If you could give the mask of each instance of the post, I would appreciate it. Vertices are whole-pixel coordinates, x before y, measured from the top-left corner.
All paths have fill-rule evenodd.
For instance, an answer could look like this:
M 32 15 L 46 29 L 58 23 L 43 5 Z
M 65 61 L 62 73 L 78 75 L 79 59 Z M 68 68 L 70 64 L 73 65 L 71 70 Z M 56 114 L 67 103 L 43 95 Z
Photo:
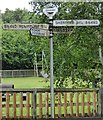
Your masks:
M 45 15 L 49 17 L 49 32 L 50 46 L 50 80 L 51 94 L 51 118 L 54 118 L 54 85 L 53 70 L 53 17 L 58 11 L 58 9 L 54 4 L 50 3 L 48 4 L 44 7 L 43 12 Z
M 103 87 L 101 90 L 101 116 L 103 119 Z
M 2 24 L 3 24 L 1 11 L 0 9 L 0 50 L 2 51 Z M 2 53 L 1 55 L 2 52 L 0 52 L 0 83 L 2 83 L 1 79 L 2 77 Z
M 99 92 L 99 96 L 98 103 L 99 103 L 98 108 L 98 112 L 100 117 L 103 118 L 103 88 L 100 88 Z
M 102 64 L 101 73 L 101 88 L 103 88 L 103 66 Z
M 2 71 L 0 71 L 0 83 L 2 83 L 2 79 L 1 81 L 2 75 Z
M 51 16 L 49 19 L 49 32 L 50 46 L 50 83 L 51 89 L 50 87 L 51 91 L 51 117 L 54 118 L 54 83 L 53 70 L 53 20 Z
M 37 89 L 34 88 L 33 90 L 32 97 L 32 111 L 33 119 L 36 119 L 36 97 Z

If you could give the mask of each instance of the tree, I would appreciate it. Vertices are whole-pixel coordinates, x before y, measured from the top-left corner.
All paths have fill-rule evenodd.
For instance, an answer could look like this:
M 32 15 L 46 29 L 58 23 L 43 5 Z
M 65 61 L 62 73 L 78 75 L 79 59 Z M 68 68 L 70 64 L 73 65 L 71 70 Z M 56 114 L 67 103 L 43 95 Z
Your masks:
M 99 51 L 99 47 L 100 45 L 102 50 L 103 46 L 103 24 L 102 22 L 103 18 L 102 13 L 103 15 L 103 3 L 86 3 L 80 2 L 78 3 L 58 3 L 59 12 L 55 15 L 55 19 L 99 19 L 101 24 L 99 25 L 101 26 L 93 27 L 70 27 L 71 31 L 67 34 L 54 34 L 54 73 L 56 86 L 59 87 L 67 86 L 68 84 L 68 80 L 72 81 L 73 84 L 80 86 L 84 86 L 85 84 L 84 85 L 80 84 L 84 82 L 86 83 L 86 87 L 88 87 L 89 83 L 94 83 L 97 81 L 101 81 L 102 77 L 100 76 L 102 67 L 99 56 L 101 56 L 103 50 Z M 9 67 L 12 65 L 16 66 L 12 68 L 14 68 L 18 67 L 19 68 L 25 68 L 20 66 L 24 65 L 26 69 L 27 68 L 32 68 L 33 63 L 34 51 L 39 52 L 43 50 L 43 49 L 46 51 L 48 64 L 49 66 L 49 41 L 47 37 L 33 37 L 35 36 L 30 37 L 28 32 L 26 32 L 22 31 L 22 36 L 21 34 L 21 30 L 19 34 L 19 32 L 8 31 L 4 31 L 3 40 L 3 58 L 4 62 L 8 63 Z M 3 17 L 3 21 L 6 23 L 7 22 L 11 23 L 18 22 L 18 21 L 22 23 L 32 22 L 39 23 L 48 23 L 48 20 L 46 16 L 42 15 L 43 16 L 40 15 L 36 16 L 37 13 L 41 12 L 45 3 L 40 3 L 35 5 L 34 9 L 36 14 L 29 13 L 27 11 L 23 10 L 24 11 L 18 10 L 13 12 L 8 10 L 4 13 Z M 12 19 L 11 15 L 12 16 L 17 16 Z M 18 61 L 20 65 L 19 67 L 18 66 Z M 16 56 L 17 53 L 19 57 Z M 48 69 L 48 74 L 49 72 L 49 67 Z M 20 13 L 20 16 L 17 15 Z M 22 53 L 19 52 L 22 51 Z M 13 37 L 16 36 L 18 37 Z M 18 53 L 16 52 L 19 51 Z
M 72 4 L 74 3 L 69 3 L 69 11 L 70 11 L 68 16 L 66 15 L 63 16 L 62 12 L 61 14 L 60 12 L 59 14 L 61 18 L 60 19 L 64 18 L 69 19 L 99 19 L 101 23 L 102 24 L 98 27 L 78 27 L 74 28 L 74 32 L 70 33 L 71 36 L 69 36 L 65 38 L 59 37 L 58 39 L 61 41 L 59 41 L 61 44 L 58 43 L 56 47 L 54 48 L 60 48 L 59 49 L 60 53 L 58 52 L 57 56 L 55 55 L 56 60 L 60 62 L 56 63 L 56 61 L 54 64 L 55 71 L 55 75 L 57 76 L 56 80 L 57 86 L 63 86 L 63 82 L 64 84 L 68 79 L 69 76 L 72 80 L 74 84 L 76 80 L 76 84 L 80 83 L 81 86 L 84 81 L 93 82 L 93 84 L 96 80 L 100 80 L 102 79 L 100 75 L 101 64 L 100 64 L 98 51 L 99 45 L 99 44 L 102 45 L 103 41 L 102 42 L 103 37 L 101 31 L 102 27 L 103 29 L 101 15 L 102 13 L 102 3 L 78 3 Z M 100 41 L 100 38 L 98 41 L 97 33 L 96 35 L 97 30 L 101 36 L 102 36 Z M 68 6 L 64 5 L 65 6 L 61 8 L 64 10 L 64 9 L 66 10 Z M 57 49 L 56 50 L 54 53 L 57 51 Z M 65 43 L 66 40 L 66 45 Z M 71 8 L 70 6 L 71 4 Z M 100 5 L 101 7 L 99 7 Z M 56 40 L 53 41 L 56 41 L 57 39 Z M 86 72 L 85 70 L 86 68 Z M 88 85 L 87 86 L 88 88 Z

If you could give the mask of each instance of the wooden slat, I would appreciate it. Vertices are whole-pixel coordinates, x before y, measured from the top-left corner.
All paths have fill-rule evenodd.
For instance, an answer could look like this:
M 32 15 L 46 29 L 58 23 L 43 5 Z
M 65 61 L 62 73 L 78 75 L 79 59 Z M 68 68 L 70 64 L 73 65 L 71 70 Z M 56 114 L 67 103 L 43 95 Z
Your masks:
M 27 96 L 26 99 L 26 108 L 27 112 L 26 117 L 29 118 L 30 118 L 30 92 L 27 92 L 26 95 Z
M 2 92 L 0 92 L 0 119 L 2 119 Z
M 76 117 L 79 117 L 79 95 L 77 91 L 76 94 Z
M 17 92 L 13 93 L 13 117 L 16 118 L 16 93 Z
M 46 118 L 49 118 L 49 107 L 48 98 L 49 100 L 48 92 L 44 93 L 46 94 L 46 104 L 45 102 L 46 108 Z
M 70 92 L 70 114 L 72 118 L 73 116 L 73 92 Z
M 87 96 L 88 102 L 88 116 L 91 116 L 90 109 L 90 92 L 87 93 L 88 98 Z
M 20 118 L 23 118 L 23 92 L 20 92 Z
M 39 96 L 39 118 L 42 118 L 42 93 L 40 91 Z
M 61 118 L 61 93 L 59 91 L 58 96 L 58 117 Z
M 64 117 L 67 118 L 67 93 L 65 91 L 64 96 Z
M 58 93 L 54 92 L 54 119 L 56 116 L 55 117 L 56 113 L 56 105 L 57 107 L 56 102 L 56 96 L 57 94 Z
M 95 117 L 96 115 L 96 92 L 94 90 L 93 95 L 93 113 Z
M 9 118 L 9 103 L 10 99 L 9 92 L 7 92 L 6 95 L 6 118 Z
M 82 104 L 82 116 L 83 118 L 85 114 L 84 109 L 85 111 L 85 103 L 84 92 L 82 92 L 82 102 L 81 100 Z

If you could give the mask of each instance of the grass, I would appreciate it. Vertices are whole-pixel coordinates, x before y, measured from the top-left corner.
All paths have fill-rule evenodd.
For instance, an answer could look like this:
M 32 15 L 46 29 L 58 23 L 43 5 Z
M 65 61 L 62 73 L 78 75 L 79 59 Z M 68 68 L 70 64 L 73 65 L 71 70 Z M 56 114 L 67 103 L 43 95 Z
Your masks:
M 14 88 L 41 88 L 48 87 L 50 85 L 50 81 L 49 80 L 46 84 L 45 81 L 45 79 L 41 77 L 25 77 L 21 78 L 2 78 L 2 85 L 3 83 L 6 84 L 14 84 Z

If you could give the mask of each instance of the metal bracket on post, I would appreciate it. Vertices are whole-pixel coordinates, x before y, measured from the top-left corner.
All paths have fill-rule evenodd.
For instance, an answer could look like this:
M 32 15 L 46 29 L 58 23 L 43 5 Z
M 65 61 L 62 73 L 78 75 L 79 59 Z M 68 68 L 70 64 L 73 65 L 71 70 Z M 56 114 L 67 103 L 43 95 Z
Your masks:
M 53 17 L 49 18 L 49 38 L 52 38 L 53 36 L 53 18 L 51 18 Z

